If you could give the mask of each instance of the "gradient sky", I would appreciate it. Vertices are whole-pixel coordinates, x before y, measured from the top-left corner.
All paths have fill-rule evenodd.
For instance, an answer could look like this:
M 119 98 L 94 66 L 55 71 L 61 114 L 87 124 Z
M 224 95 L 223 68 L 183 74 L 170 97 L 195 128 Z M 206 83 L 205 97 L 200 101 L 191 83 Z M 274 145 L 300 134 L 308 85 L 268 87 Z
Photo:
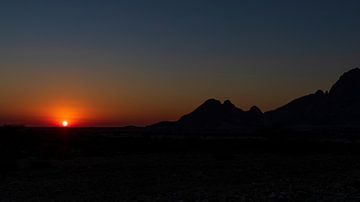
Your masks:
M 299 0 L 276 1 L 236 0 L 166 0 L 162 1 L 150 0 L 62 0 L 22 0 L 5 0 L 0 3 L 0 123 L 19 123 L 31 125 L 55 125 L 65 118 L 76 126 L 109 126 L 133 124 L 142 125 L 164 120 L 176 120 L 183 114 L 189 112 L 208 98 L 229 99 L 240 108 L 246 109 L 256 104 L 264 111 L 278 107 L 297 97 L 322 89 L 327 90 L 343 72 L 360 65 L 360 0 L 333 1 Z

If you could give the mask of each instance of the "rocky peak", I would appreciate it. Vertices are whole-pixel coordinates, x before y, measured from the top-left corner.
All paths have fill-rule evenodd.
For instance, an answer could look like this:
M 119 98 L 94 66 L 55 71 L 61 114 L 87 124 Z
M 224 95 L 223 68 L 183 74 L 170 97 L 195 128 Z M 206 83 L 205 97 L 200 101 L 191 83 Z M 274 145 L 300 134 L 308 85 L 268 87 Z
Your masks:
M 359 68 L 355 68 L 343 74 L 339 79 L 332 87 L 329 93 L 331 97 L 340 100 L 347 100 L 356 98 L 360 98 L 360 70 Z

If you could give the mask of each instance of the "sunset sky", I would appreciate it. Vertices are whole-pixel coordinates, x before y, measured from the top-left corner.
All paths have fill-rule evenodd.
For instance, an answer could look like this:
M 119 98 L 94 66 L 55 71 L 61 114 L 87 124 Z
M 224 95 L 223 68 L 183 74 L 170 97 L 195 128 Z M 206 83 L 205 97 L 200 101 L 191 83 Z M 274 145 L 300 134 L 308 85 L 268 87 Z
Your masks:
M 182 115 L 191 111 L 208 98 L 229 99 L 236 105 L 245 110 L 255 104 L 264 111 L 276 108 L 295 98 L 321 89 L 327 90 L 343 72 L 360 65 L 360 0 L 335 1 L 293 0 L 282 1 L 230 0 L 165 0 L 161 1 L 151 0 L 58 0 L 30 1 L 6 0 L 0 2 L 0 125 L 8 123 L 41 126 L 56 126 L 67 120 L 75 126 L 103 126 L 144 125 L 163 120 L 176 120 Z

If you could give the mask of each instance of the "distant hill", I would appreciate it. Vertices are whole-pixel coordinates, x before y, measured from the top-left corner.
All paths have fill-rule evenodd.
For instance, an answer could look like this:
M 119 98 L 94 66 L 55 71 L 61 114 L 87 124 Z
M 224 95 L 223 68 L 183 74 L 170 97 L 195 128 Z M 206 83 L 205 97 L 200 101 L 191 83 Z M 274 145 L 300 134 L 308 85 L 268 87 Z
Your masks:
M 192 112 L 181 117 L 178 121 L 172 122 L 161 122 L 153 125 L 150 127 L 165 128 L 195 129 L 232 129 L 257 128 L 261 127 L 265 125 L 265 119 L 264 115 L 258 107 L 254 106 L 249 111 L 244 111 L 238 108 L 227 99 L 223 104 L 219 100 L 213 99 L 208 99 L 202 104 Z
M 314 125 L 333 125 L 360 124 L 360 68 L 355 68 L 343 74 L 335 84 L 331 88 L 329 92 L 324 92 L 320 90 L 315 93 L 301 97 L 275 110 L 265 113 L 266 117 L 275 124 L 290 125 L 297 125 L 301 124 Z

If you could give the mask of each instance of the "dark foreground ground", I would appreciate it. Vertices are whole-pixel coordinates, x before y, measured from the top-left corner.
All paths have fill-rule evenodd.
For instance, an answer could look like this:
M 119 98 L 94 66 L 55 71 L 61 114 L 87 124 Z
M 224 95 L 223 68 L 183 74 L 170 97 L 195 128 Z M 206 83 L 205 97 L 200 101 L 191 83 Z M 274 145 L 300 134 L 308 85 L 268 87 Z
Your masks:
M 360 154 L 357 143 L 302 143 L 270 141 L 262 138 L 248 139 L 183 139 L 179 140 L 146 138 L 142 137 L 132 138 L 120 135 L 115 137 L 103 131 L 92 132 L 76 131 L 67 131 L 56 129 L 2 129 L 2 166 L 0 178 L 0 201 L 7 201 L 360 201 Z

